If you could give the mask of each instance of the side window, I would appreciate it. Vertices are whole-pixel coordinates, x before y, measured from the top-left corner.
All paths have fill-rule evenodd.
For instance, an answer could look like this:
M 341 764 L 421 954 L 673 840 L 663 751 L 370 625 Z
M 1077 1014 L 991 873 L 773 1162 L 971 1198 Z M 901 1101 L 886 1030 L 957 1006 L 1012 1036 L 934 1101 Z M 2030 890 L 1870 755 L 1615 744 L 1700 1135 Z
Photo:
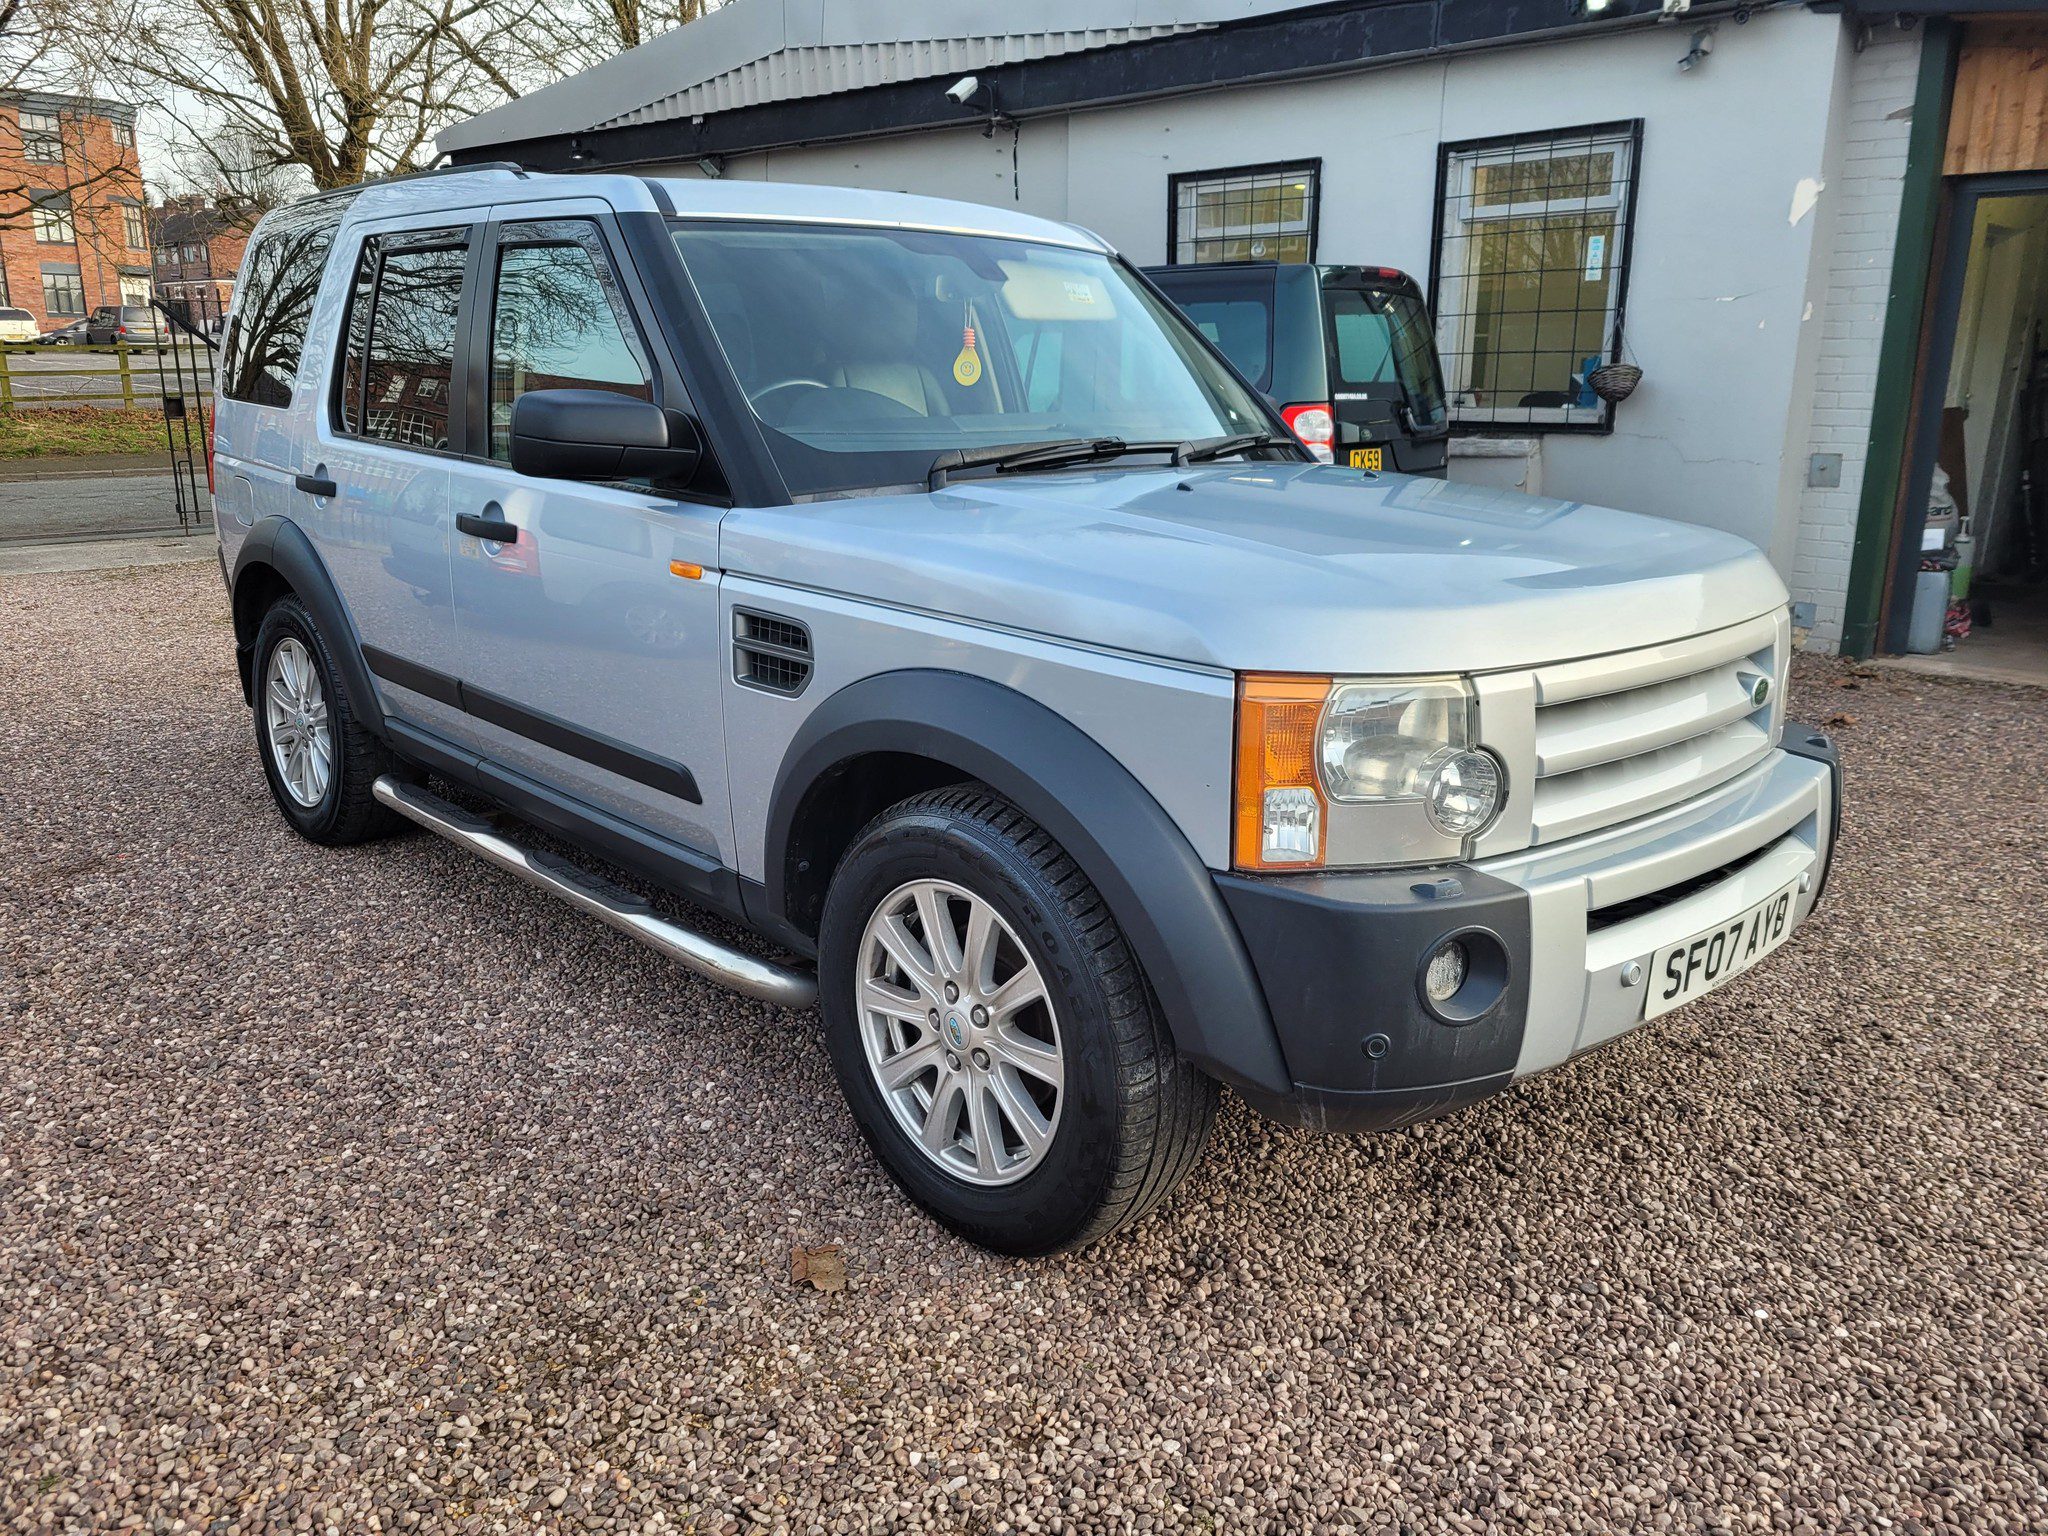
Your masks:
M 594 225 L 583 221 L 552 221 L 507 227 L 498 249 L 492 323 L 489 405 L 489 451 L 494 460 L 509 460 L 512 405 L 520 395 L 533 390 L 563 388 L 598 389 L 652 400 L 651 372 Z
M 288 407 L 325 262 L 345 206 L 340 200 L 323 200 L 313 205 L 281 211 L 265 222 L 244 264 L 234 321 L 224 349 L 220 388 L 225 398 L 273 408 Z
M 341 429 L 361 437 L 443 452 L 449 447 L 458 309 L 467 257 L 461 231 L 428 236 L 376 239 L 366 242 L 352 281 L 338 391 L 338 417 Z

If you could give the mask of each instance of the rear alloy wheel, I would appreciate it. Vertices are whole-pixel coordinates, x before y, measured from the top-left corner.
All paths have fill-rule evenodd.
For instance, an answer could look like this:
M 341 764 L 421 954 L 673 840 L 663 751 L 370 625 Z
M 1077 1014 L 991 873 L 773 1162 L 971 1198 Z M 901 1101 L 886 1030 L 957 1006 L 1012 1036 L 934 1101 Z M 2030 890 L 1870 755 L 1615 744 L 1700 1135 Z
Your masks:
M 820 930 L 820 982 L 828 1048 L 858 1127 L 894 1179 L 947 1226 L 978 1244 L 1007 1253 L 1035 1256 L 1084 1245 L 1140 1218 L 1166 1197 L 1194 1164 L 1207 1137 L 1218 1095 L 1215 1083 L 1179 1059 L 1145 976 L 1094 886 L 1054 841 L 1011 803 L 977 784 L 919 794 L 887 810 L 863 830 L 834 873 Z
M 397 760 L 360 720 L 312 616 L 294 594 L 284 594 L 266 612 L 255 636 L 253 662 L 255 729 L 265 777 L 282 814 L 302 836 L 325 845 L 350 844 L 388 835 L 410 825 L 373 798 L 371 786 L 380 774 L 401 771 Z
M 300 806 L 311 810 L 322 802 L 332 777 L 333 743 L 325 694 L 310 652 L 298 638 L 286 635 L 272 651 L 265 678 L 264 700 L 270 752 L 283 787 Z

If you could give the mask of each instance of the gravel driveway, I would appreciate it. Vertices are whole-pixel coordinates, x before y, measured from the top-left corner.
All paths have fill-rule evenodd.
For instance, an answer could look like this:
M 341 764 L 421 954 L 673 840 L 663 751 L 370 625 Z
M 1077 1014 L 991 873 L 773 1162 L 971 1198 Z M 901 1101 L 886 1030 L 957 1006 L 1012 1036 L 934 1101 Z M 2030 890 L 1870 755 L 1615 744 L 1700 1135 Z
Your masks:
M 2048 803 L 2039 795 L 2048 695 L 1802 665 L 1794 705 L 1840 726 L 1853 790 L 1842 861 L 1822 914 L 1774 963 L 1632 1040 L 1460 1116 L 1382 1138 L 1338 1140 L 1272 1128 L 1231 1102 L 1204 1165 L 1162 1215 L 1086 1254 L 1044 1264 L 996 1260 L 942 1235 L 900 1199 L 857 1141 L 809 1019 L 734 1000 L 425 836 L 336 853 L 295 841 L 267 801 L 235 683 L 218 573 L 190 566 L 0 583 L 0 1531 L 372 1531 L 1970 1531 L 2048 1531 Z M 844 1242 L 852 1286 L 831 1295 L 790 1283 L 791 1245 Z

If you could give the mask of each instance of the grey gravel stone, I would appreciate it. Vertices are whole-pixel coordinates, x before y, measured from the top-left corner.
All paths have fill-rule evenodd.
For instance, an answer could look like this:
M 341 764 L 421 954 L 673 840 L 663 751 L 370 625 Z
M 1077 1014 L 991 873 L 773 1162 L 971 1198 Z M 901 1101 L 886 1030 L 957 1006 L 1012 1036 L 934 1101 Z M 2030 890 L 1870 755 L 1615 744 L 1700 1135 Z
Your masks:
M 2048 806 L 2038 794 L 2048 695 L 1801 664 L 1793 702 L 1807 719 L 1842 714 L 1851 793 L 1842 862 L 1821 914 L 1772 964 L 1626 1042 L 1462 1115 L 1378 1139 L 1320 1139 L 1227 1108 L 1207 1161 L 1161 1215 L 1088 1253 L 1044 1264 L 997 1260 L 944 1236 L 901 1199 L 860 1146 L 807 1018 L 735 1001 L 424 836 L 339 852 L 296 841 L 267 801 L 233 674 L 222 592 L 211 566 L 0 581 L 0 1423 L 0 1532 L 1060 1531 L 2037 1532 L 2048 1530 L 2048 925 Z M 829 1295 L 789 1282 L 792 1247 L 844 1243 L 850 1289 Z

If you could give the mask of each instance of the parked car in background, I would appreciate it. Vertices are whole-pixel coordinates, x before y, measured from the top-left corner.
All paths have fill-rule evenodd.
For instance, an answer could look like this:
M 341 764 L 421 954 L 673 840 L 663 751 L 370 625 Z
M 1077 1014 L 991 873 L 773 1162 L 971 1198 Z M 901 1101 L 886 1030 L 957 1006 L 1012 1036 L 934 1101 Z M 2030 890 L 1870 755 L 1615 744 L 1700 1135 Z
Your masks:
M 1412 278 L 1392 267 L 1251 262 L 1146 268 L 1147 274 L 1256 387 L 1277 404 L 1289 427 L 1320 460 L 1359 468 L 1443 476 L 1447 460 L 1448 412 L 1434 332 L 1420 288 Z
M 31 342 L 39 339 L 39 329 L 32 315 L 27 310 L 11 307 L 0 307 L 0 343 Z
M 1836 835 L 1834 749 L 1787 718 L 1788 594 L 1763 553 L 1721 530 L 1319 462 L 1175 307 L 1094 235 L 1006 209 L 832 187 L 470 169 L 325 194 L 267 215 L 253 237 L 217 377 L 214 521 L 258 760 L 282 818 L 313 843 L 356 844 L 414 822 L 743 995 L 823 1016 L 790 1020 L 791 1049 L 829 1056 L 859 1129 L 897 1183 L 961 1234 L 1013 1254 L 1085 1244 L 1145 1214 L 1195 1165 L 1225 1083 L 1276 1120 L 1326 1131 L 1396 1127 L 1470 1103 L 1635 1031 L 1767 959 L 1820 899 Z M 1316 278 L 1332 314 L 1364 314 L 1410 363 L 1422 353 L 1399 287 Z M 748 946 L 615 883 L 596 861 L 757 935 Z M 507 941 L 494 895 L 450 895 L 485 953 Z M 834 1134 L 815 1106 L 765 1103 L 759 1123 L 821 1140 Z M 1391 401 L 1426 426 L 1432 403 L 1396 361 Z M 1347 377 L 1374 333 L 1333 323 Z M 277 903 L 320 889 L 279 865 Z M 591 863 L 537 844 L 517 824 L 543 827 Z M 451 784 L 508 814 L 491 820 L 443 792 Z
M 117 306 L 102 306 L 94 311 L 87 322 L 89 341 L 94 344 L 117 343 L 154 346 L 165 344 L 170 334 L 162 316 L 151 306 L 125 304 Z
M 81 319 L 53 329 L 34 338 L 38 345 L 55 346 L 76 346 L 89 344 L 89 320 Z

